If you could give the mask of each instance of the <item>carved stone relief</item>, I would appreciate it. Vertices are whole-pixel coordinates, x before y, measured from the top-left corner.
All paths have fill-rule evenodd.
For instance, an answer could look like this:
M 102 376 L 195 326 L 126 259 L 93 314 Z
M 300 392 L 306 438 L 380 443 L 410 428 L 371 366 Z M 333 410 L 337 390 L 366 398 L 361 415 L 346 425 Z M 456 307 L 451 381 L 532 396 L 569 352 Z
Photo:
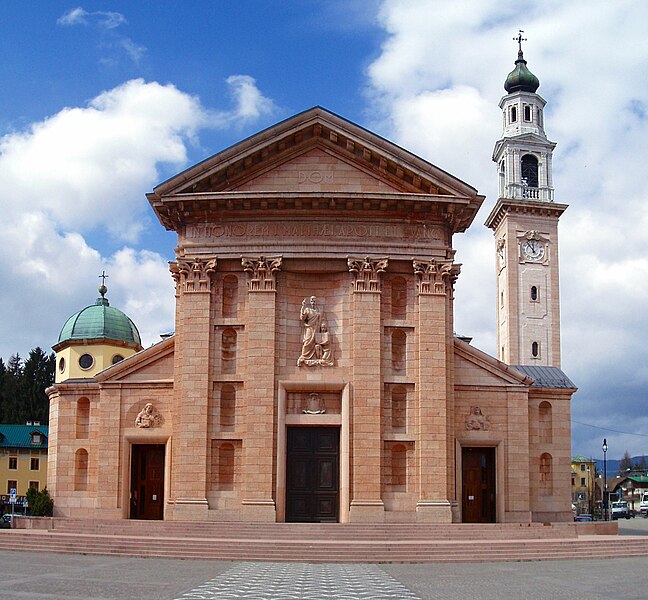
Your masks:
M 490 422 L 487 416 L 483 414 L 479 406 L 472 406 L 465 420 L 466 430 L 473 431 L 480 430 L 489 431 L 491 427 Z
M 323 400 L 319 393 L 314 392 L 310 393 L 307 402 L 307 407 L 303 411 L 304 414 L 322 414 L 326 413 L 325 405 Z
M 162 417 L 152 403 L 147 403 L 137 416 L 135 421 L 135 425 L 140 428 L 151 428 L 159 426 L 162 424 Z
M 300 311 L 300 320 L 302 324 L 302 348 L 300 356 L 297 361 L 297 366 L 333 366 L 333 361 L 330 336 L 325 318 L 317 303 L 317 299 L 314 295 L 309 298 L 304 298 Z

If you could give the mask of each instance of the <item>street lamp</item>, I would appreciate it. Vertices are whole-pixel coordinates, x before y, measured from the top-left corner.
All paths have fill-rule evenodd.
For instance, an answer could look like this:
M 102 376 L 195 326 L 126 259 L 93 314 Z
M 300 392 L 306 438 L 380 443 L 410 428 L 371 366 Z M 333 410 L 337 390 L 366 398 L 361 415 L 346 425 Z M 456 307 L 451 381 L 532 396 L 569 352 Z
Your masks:
M 607 521 L 608 519 L 608 506 L 607 483 L 607 472 L 606 455 L 608 448 L 607 442 L 604 437 L 602 448 L 604 455 L 604 472 L 603 476 L 604 480 L 603 503 L 604 513 L 604 520 Z

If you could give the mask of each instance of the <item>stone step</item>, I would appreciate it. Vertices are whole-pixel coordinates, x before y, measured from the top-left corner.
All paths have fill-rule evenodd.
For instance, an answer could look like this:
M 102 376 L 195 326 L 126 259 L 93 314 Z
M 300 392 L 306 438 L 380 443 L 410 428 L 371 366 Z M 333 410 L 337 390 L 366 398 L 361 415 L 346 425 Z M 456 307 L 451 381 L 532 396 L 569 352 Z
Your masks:
M 303 539 L 221 538 L 200 538 L 102 535 L 14 529 L 3 532 L 5 547 L 17 550 L 93 554 L 104 554 L 139 557 L 166 557 L 225 560 L 328 562 L 466 562 L 543 560 L 567 558 L 600 558 L 636 556 L 648 556 L 648 537 L 620 538 L 616 536 L 593 536 L 587 539 L 545 540 L 541 539 L 519 540 L 426 541 L 396 540 L 387 541 Z
M 468 539 L 555 538 L 574 538 L 578 535 L 573 524 L 560 524 L 549 526 L 538 524 L 490 524 L 481 526 L 469 524 L 440 525 L 388 524 L 365 525 L 359 524 L 295 524 L 273 523 L 229 523 L 125 521 L 89 521 L 65 519 L 54 519 L 52 528 L 58 531 L 118 535 L 130 535 L 144 532 L 148 535 L 170 536 L 181 534 L 190 537 L 256 537 L 274 539 L 283 539 L 297 537 L 324 539 L 430 539 L 447 540 Z

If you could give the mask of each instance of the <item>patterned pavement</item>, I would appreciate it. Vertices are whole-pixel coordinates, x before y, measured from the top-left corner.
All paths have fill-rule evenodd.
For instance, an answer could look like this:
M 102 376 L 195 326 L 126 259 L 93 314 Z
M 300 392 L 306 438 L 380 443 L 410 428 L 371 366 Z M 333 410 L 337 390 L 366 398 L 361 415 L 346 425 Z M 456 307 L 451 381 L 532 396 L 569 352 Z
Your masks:
M 339 600 L 420 600 L 422 599 L 375 565 L 353 564 L 349 565 L 285 563 L 239 563 L 221 574 L 177 598 L 176 600 L 253 600 L 279 599 L 286 600 L 320 600 L 328 598 Z

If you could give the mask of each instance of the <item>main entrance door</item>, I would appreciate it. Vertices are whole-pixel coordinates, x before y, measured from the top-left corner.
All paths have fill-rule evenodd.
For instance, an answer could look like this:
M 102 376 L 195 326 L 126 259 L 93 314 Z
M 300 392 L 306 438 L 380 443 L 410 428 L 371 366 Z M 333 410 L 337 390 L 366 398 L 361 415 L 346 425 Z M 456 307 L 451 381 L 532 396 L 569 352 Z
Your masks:
M 462 449 L 462 478 L 463 482 L 462 505 L 462 522 L 487 523 L 496 521 L 495 482 L 495 448 L 467 447 Z
M 133 444 L 131 462 L 130 519 L 136 519 L 162 520 L 164 512 L 164 480 L 165 446 L 161 444 Z
M 289 427 L 287 431 L 286 507 L 286 522 L 337 522 L 339 510 L 339 427 Z

